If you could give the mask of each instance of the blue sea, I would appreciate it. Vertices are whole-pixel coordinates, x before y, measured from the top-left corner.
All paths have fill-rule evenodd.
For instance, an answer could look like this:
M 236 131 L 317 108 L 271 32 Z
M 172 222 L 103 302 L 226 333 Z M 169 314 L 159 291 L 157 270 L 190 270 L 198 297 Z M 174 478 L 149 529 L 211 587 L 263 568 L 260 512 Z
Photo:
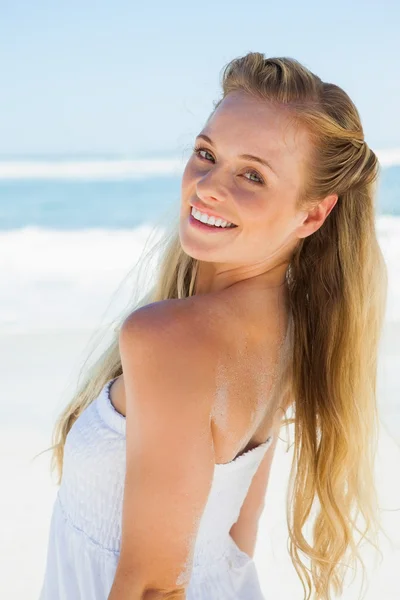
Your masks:
M 107 301 L 136 262 L 148 237 L 154 229 L 162 229 L 163 216 L 179 204 L 183 158 L 156 158 L 138 159 L 103 157 L 64 157 L 0 159 L 0 275 L 3 283 L 0 295 L 0 332 L 29 331 L 96 327 L 105 310 Z M 400 320 L 399 262 L 400 245 L 400 164 L 390 164 L 382 168 L 377 193 L 377 228 L 391 275 L 388 319 Z M 130 290 L 125 290 L 124 302 L 128 297 Z
M 46 162 L 22 162 L 0 161 L 0 232 L 34 227 L 53 230 L 76 230 L 100 228 L 115 229 L 134 228 L 141 225 L 154 223 L 161 212 L 180 198 L 180 181 L 182 162 L 178 160 L 129 161 L 113 160 L 50 160 Z M 400 165 L 394 165 L 382 169 L 377 195 L 377 215 L 400 216 Z M 145 170 L 142 163 L 148 165 Z

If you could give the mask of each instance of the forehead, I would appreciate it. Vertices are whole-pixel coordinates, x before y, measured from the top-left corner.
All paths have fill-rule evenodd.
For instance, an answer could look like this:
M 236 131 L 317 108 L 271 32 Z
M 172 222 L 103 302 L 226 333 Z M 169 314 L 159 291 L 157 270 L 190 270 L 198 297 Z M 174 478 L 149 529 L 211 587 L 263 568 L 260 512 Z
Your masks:
M 274 104 L 262 99 L 255 98 L 241 91 L 235 91 L 226 96 L 209 119 L 201 132 L 211 138 L 217 149 L 224 153 L 241 154 L 253 154 L 269 160 L 277 173 L 285 177 L 290 171 L 294 175 L 300 176 L 304 161 L 310 150 L 310 141 L 307 131 L 299 125 L 293 122 L 293 113 L 286 107 Z

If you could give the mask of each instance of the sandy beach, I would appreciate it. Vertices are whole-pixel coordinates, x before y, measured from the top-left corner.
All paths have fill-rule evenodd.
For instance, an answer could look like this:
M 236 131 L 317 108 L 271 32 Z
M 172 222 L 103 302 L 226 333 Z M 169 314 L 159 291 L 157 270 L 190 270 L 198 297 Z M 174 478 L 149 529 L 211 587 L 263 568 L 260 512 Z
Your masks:
M 1 405 L 0 468 L 3 492 L 0 499 L 2 542 L 0 549 L 0 563 L 2 567 L 2 576 L 0 580 L 0 597 L 10 600 L 37 600 L 44 570 L 51 511 L 57 488 L 50 475 L 49 466 L 50 452 L 32 458 L 48 446 L 53 422 L 76 384 L 76 377 L 90 343 L 92 331 L 79 330 L 37 334 L 13 334 L 0 336 L 1 375 L 3 398 Z M 371 585 L 366 600 L 394 600 L 398 597 L 400 553 L 400 509 L 400 487 L 398 476 L 400 462 L 399 433 L 398 378 L 394 366 L 399 357 L 396 342 L 399 338 L 399 324 L 386 327 L 382 347 L 382 377 L 380 397 L 382 428 L 379 454 L 376 466 L 382 507 L 386 509 L 383 515 L 383 526 L 387 525 L 392 542 L 382 539 L 383 562 L 371 575 Z M 285 497 L 292 452 L 286 452 L 285 433 L 283 429 L 274 460 L 256 548 L 255 559 L 265 597 L 295 600 L 302 598 L 302 589 L 287 552 L 287 532 L 285 510 Z M 354 583 L 346 592 L 344 600 L 357 598 L 358 587 Z M 366 560 L 371 561 L 373 556 L 367 551 Z

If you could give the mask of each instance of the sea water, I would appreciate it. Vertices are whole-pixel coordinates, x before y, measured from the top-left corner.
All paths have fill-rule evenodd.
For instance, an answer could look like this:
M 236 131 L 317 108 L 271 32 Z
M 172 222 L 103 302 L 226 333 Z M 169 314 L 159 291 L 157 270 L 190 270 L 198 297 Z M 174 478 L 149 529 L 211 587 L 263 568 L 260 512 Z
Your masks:
M 35 160 L 27 158 L 22 161 L 0 160 L 0 332 L 17 332 L 96 327 L 110 298 L 126 275 L 134 267 L 149 236 L 161 234 L 164 226 L 163 218 L 179 206 L 183 159 L 129 160 L 125 159 L 64 157 Z M 389 268 L 389 292 L 387 320 L 400 321 L 400 163 L 382 169 L 377 196 L 377 228 L 382 249 Z M 117 293 L 115 311 L 119 307 Z

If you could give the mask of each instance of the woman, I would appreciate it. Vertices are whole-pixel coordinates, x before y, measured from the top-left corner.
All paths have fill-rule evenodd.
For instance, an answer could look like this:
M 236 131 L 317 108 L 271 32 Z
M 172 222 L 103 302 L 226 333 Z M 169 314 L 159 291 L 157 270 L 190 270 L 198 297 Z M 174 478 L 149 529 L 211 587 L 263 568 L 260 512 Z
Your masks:
M 112 345 L 91 370 L 85 384 L 61 416 L 55 429 L 53 459 L 61 481 L 52 517 L 46 570 L 41 599 L 125 600 L 129 599 L 262 600 L 253 555 L 274 451 L 287 409 L 294 410 L 294 455 L 288 497 L 289 551 L 308 598 L 324 599 L 343 590 L 344 566 L 359 559 L 356 532 L 375 540 L 379 525 L 373 470 L 378 421 L 376 399 L 377 354 L 386 298 L 386 270 L 375 232 L 374 195 L 379 161 L 365 142 L 358 111 L 344 90 L 319 78 L 292 58 L 265 58 L 260 52 L 230 61 L 223 71 L 223 94 L 199 135 L 183 175 L 180 218 L 165 251 L 152 292 L 122 319 Z M 306 538 L 304 529 L 316 501 L 311 540 Z

